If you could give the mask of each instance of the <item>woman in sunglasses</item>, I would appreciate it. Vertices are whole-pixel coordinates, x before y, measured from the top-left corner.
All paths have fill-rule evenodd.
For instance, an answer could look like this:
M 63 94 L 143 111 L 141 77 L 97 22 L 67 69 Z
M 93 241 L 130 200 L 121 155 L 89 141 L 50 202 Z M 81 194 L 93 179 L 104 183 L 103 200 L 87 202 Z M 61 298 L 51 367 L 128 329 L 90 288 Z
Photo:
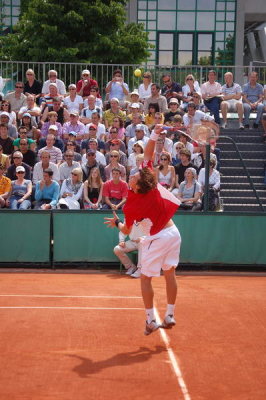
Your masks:
M 16 119 L 16 113 L 13 111 L 11 111 L 11 105 L 9 101 L 5 100 L 3 100 L 1 104 L 0 110 L 0 114 L 1 116 L 2 112 L 7 112 L 9 115 L 9 123 L 14 125 L 17 126 Z
M 11 189 L 9 193 L 8 198 L 6 202 L 7 206 L 14 210 L 26 210 L 31 207 L 31 203 L 30 198 L 32 191 L 32 184 L 31 180 L 25 179 L 25 168 L 22 166 L 17 166 L 16 169 L 16 175 L 17 179 L 13 180 L 11 183 Z
M 74 168 L 71 173 L 71 177 L 68 178 L 63 181 L 60 193 L 60 198 L 57 207 L 60 209 L 80 209 L 80 204 L 79 200 L 81 199 L 83 191 L 83 173 L 81 168 Z
M 192 97 L 194 92 L 199 93 L 201 96 L 201 92 L 198 81 L 197 82 L 192 74 L 187 75 L 187 76 L 185 80 L 185 84 L 182 88 L 183 97 L 183 101 L 182 108 L 185 110 L 187 110 L 187 106 L 188 102 L 193 101 L 193 99 Z
M 105 168 L 106 180 L 111 180 L 112 178 L 112 170 L 115 168 L 119 169 L 121 174 L 121 179 L 124 181 L 126 181 L 126 171 L 125 167 L 121 164 L 119 163 L 120 155 L 118 151 L 116 150 L 111 150 L 110 153 L 110 157 L 109 155 L 110 162 Z
M 163 186 L 170 191 L 172 191 L 175 186 L 175 170 L 173 166 L 171 164 L 171 157 L 169 153 L 164 151 L 160 154 L 160 158 L 158 167 L 156 167 L 155 172 L 157 181 Z

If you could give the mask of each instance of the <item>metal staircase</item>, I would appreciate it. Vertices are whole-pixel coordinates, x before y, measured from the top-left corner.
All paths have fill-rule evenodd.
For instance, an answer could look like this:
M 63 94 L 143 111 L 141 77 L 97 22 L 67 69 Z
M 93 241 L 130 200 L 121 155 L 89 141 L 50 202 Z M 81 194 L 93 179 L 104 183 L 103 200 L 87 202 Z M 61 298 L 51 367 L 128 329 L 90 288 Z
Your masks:
M 217 143 L 217 147 L 221 149 L 220 165 L 221 181 L 221 189 L 220 196 L 223 201 L 223 205 L 224 211 L 239 211 L 258 212 L 262 211 L 255 194 L 250 184 L 238 155 L 232 143 L 228 139 L 220 138 Z M 239 131 L 237 121 L 229 121 L 229 129 L 222 129 L 220 134 L 231 137 L 236 143 L 245 163 L 247 169 L 250 175 L 258 195 L 266 211 L 266 186 L 264 183 L 264 171 L 266 160 L 266 145 L 262 140 L 262 130 L 253 129 Z

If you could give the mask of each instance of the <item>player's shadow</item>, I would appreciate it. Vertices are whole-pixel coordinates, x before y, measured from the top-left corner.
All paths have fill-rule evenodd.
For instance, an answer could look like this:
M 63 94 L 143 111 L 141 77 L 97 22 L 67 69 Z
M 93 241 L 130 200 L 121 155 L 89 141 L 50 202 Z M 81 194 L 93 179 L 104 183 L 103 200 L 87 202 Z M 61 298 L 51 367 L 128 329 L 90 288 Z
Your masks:
M 153 356 L 161 353 L 167 351 L 165 347 L 161 346 L 156 346 L 154 350 L 147 347 L 141 347 L 137 350 L 124 353 L 119 353 L 105 360 L 98 361 L 94 361 L 88 358 L 73 354 L 69 354 L 68 356 L 80 360 L 80 364 L 79 364 L 73 368 L 73 371 L 78 374 L 82 378 L 86 378 L 93 374 L 97 373 L 104 369 L 113 367 L 118 366 L 125 366 L 140 363 L 144 363 L 151 359 Z

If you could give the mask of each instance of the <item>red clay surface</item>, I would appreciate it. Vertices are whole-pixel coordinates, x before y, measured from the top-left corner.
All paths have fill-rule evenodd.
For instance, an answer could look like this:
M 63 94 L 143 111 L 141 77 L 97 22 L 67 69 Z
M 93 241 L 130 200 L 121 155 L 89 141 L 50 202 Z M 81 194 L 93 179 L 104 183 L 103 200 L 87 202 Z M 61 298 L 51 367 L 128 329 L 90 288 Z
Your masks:
M 2 273 L 0 277 L 0 362 L 1 366 L 0 381 L 0 400 L 125 400 L 160 400 L 164 399 L 181 400 L 185 398 L 171 364 L 165 344 L 158 331 L 147 337 L 143 335 L 145 316 L 140 296 L 139 281 L 116 273 L 110 274 Z M 179 289 L 176 313 L 177 327 L 166 332 L 180 369 L 191 400 L 266 400 L 265 370 L 266 366 L 266 327 L 265 290 L 266 276 L 220 276 L 177 276 Z M 163 277 L 154 279 L 155 297 L 159 314 L 163 318 L 165 307 L 165 289 Z M 104 298 L 88 297 L 63 297 L 59 296 L 108 296 Z M 125 296 L 125 298 L 115 298 L 111 296 Z

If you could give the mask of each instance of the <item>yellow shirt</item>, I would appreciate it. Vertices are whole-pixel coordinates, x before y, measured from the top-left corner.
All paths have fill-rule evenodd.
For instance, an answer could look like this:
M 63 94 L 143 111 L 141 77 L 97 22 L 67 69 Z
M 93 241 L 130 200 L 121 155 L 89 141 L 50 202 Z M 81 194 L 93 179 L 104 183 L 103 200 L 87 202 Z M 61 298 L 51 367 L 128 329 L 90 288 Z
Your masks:
M 111 109 L 104 111 L 103 118 L 105 122 L 107 120 L 109 128 L 112 125 L 113 121 L 114 118 L 118 116 L 121 117 L 124 122 L 126 118 L 126 114 L 121 110 L 119 110 L 118 114 L 114 114 L 111 110 Z
M 8 178 L 4 176 L 3 175 L 0 179 L 0 195 L 4 195 L 3 194 L 10 191 L 11 187 L 11 180 Z

